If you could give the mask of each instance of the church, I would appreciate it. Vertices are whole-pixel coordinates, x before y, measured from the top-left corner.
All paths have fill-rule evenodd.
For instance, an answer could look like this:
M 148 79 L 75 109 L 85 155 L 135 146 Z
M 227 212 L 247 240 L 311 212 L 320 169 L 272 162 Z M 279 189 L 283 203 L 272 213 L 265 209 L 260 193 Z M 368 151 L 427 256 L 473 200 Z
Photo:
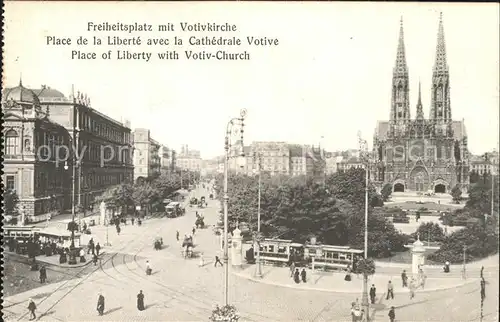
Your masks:
M 374 136 L 373 147 L 372 179 L 379 188 L 388 183 L 392 185 L 394 192 L 405 192 L 409 191 L 418 192 L 449 193 L 457 184 L 463 192 L 467 192 L 469 181 L 469 156 L 467 144 L 467 136 L 464 121 L 453 121 L 452 116 L 452 110 L 450 92 L 450 77 L 446 54 L 444 28 L 441 14 L 439 22 L 435 60 L 432 72 L 431 101 L 428 118 L 425 118 L 421 96 L 421 89 L 419 84 L 415 118 L 411 118 L 409 96 L 409 74 L 405 52 L 403 21 L 401 21 L 396 61 L 393 69 L 390 116 L 388 121 L 378 121 Z

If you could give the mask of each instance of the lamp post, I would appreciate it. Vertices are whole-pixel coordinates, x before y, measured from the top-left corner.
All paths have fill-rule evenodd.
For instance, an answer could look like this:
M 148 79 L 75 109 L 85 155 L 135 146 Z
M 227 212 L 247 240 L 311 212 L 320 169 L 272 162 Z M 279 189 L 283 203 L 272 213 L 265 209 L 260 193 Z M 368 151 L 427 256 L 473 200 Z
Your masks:
M 466 255 L 467 247 L 465 244 L 463 247 L 463 265 L 462 274 L 463 279 L 466 279 Z
M 223 254 L 224 268 L 224 305 L 227 306 L 228 304 L 228 280 L 229 276 L 228 259 L 228 202 L 229 198 L 228 193 L 228 172 L 229 160 L 230 156 L 229 151 L 231 144 L 230 140 L 232 134 L 233 126 L 240 126 L 241 140 L 243 143 L 243 133 L 244 121 L 246 114 L 246 110 L 242 109 L 240 112 L 240 117 L 231 119 L 226 126 L 225 141 L 224 150 L 225 148 L 224 169 L 224 194 L 223 198 L 224 202 L 223 204 L 224 224 L 224 245 L 223 249 L 224 255 Z
M 360 156 L 362 160 L 365 165 L 365 198 L 364 239 L 364 255 L 365 261 L 368 257 L 368 218 L 369 186 L 369 176 L 370 154 L 369 156 L 367 141 L 363 139 L 360 132 L 358 132 L 358 136 L 360 151 Z M 368 278 L 367 274 L 363 274 L 363 281 L 362 306 L 364 310 L 363 321 L 369 321 L 369 312 L 368 289 Z
M 257 254 L 256 277 L 262 278 L 262 264 L 260 258 L 260 241 L 261 235 L 260 237 L 261 227 L 261 179 L 262 159 L 262 155 L 259 153 L 254 153 L 254 164 L 257 159 L 258 171 L 258 199 L 257 222 L 257 244 L 258 250 Z
M 71 237 L 70 254 L 68 263 L 71 264 L 76 264 L 76 257 L 74 253 L 75 243 L 74 245 L 75 233 L 75 198 L 76 190 L 75 192 L 76 184 L 76 169 L 78 161 L 79 160 L 76 160 L 75 156 L 73 156 L 72 161 L 72 185 L 71 206 L 72 222 L 71 233 Z M 69 169 L 67 162 L 65 162 L 64 169 L 67 170 Z

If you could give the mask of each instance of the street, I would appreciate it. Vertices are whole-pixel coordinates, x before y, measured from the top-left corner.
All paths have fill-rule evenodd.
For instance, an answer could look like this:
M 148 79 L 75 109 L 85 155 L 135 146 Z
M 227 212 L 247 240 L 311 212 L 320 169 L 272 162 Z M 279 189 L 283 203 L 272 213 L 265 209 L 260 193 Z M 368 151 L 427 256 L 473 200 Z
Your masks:
M 28 319 L 27 300 L 31 297 L 36 301 L 38 319 L 42 321 L 72 321 L 95 320 L 118 321 L 156 321 L 160 320 L 193 321 L 206 321 L 215 305 L 223 303 L 223 267 L 213 265 L 215 255 L 222 257 L 218 237 L 213 234 L 212 227 L 218 220 L 219 206 L 217 201 L 208 200 L 208 207 L 201 209 L 187 207 L 185 216 L 172 219 L 156 218 L 144 221 L 143 226 L 124 225 L 119 236 L 114 229 L 109 229 L 109 240 L 113 246 L 105 248 L 108 255 L 103 258 L 97 266 L 90 264 L 87 268 L 87 273 L 75 278 L 40 287 L 36 289 L 5 298 L 5 319 L 9 321 Z M 256 282 L 230 274 L 229 301 L 237 307 L 244 321 L 288 321 L 292 320 L 323 321 L 350 321 L 350 304 L 357 298 L 361 298 L 361 294 L 334 293 L 286 288 Z M 479 283 L 449 290 L 418 294 L 411 302 L 406 294 L 396 294 L 396 300 L 378 299 L 374 308 L 374 319 L 381 321 L 387 320 L 387 312 L 391 305 L 396 307 L 397 320 L 402 321 L 418 320 L 437 321 L 479 320 Z M 203 253 L 205 265 L 199 268 L 199 258 L 183 259 L 176 237 L 176 230 L 180 232 L 181 243 L 184 234 L 192 230 L 196 216 L 195 211 L 203 215 L 208 228 L 197 230 L 194 236 L 195 251 Z M 493 292 L 498 281 L 498 270 L 489 281 L 483 321 L 494 321 L 497 315 L 498 295 Z M 104 295 L 106 303 L 104 317 L 98 317 L 96 309 L 98 293 Z M 145 295 L 146 311 L 139 312 L 136 307 L 136 296 L 141 289 Z M 153 249 L 153 242 L 156 237 L 162 237 L 164 241 L 163 249 L 158 251 Z M 145 274 L 146 261 L 150 262 L 153 272 L 149 277 Z M 195 192 L 198 197 L 209 194 L 200 189 Z M 379 289 L 377 293 L 382 294 L 385 290 Z

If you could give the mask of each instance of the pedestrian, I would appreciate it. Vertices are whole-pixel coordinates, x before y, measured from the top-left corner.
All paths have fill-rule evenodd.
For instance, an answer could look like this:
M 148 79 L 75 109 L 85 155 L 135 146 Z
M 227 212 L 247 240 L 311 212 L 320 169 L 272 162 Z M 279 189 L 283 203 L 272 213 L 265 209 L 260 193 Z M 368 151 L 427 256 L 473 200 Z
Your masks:
M 146 261 L 146 273 L 147 275 L 151 275 L 152 271 L 151 265 L 150 265 L 149 261 Z
M 29 300 L 28 309 L 31 315 L 30 320 L 32 320 L 36 319 L 36 315 L 35 312 L 36 308 L 37 308 L 35 303 L 34 303 L 33 299 L 30 298 Z
M 85 221 L 83 221 L 83 232 L 85 233 L 87 230 L 87 225 Z
M 178 230 L 176 232 L 176 240 L 179 241 L 179 236 L 180 234 Z
M 403 270 L 402 274 L 401 272 L 402 283 L 402 287 L 407 287 L 407 282 L 408 278 L 406 272 L 406 270 Z
M 85 262 L 85 256 L 84 258 L 85 253 L 83 248 L 81 249 L 80 250 L 79 254 L 80 258 L 80 262 L 82 263 Z
M 203 267 L 204 266 L 204 262 L 203 253 L 202 254 L 201 252 L 200 257 L 199 267 Z
M 144 295 L 142 290 L 140 290 L 139 294 L 137 296 L 137 307 L 139 311 L 141 311 L 145 310 L 144 301 Z
M 214 267 L 217 267 L 218 262 L 222 267 L 223 265 L 223 264 L 220 260 L 218 256 L 216 254 L 215 258 L 215 262 Z
M 98 257 L 99 255 L 99 254 L 101 247 L 99 243 L 100 242 L 98 242 L 95 247 L 95 250 Z
M 304 283 L 308 282 L 307 281 L 306 275 L 307 275 L 305 268 L 303 268 L 301 272 L 301 276 L 303 284 Z
M 97 305 L 97 310 L 99 315 L 102 316 L 104 312 L 105 306 L 105 299 L 103 295 L 99 293 Z
M 371 304 L 375 304 L 376 294 L 376 288 L 374 284 L 373 283 L 370 289 L 369 296 L 370 294 Z
M 296 284 L 300 283 L 300 273 L 298 268 L 297 267 L 294 273 L 294 279 L 295 283 L 298 283 Z
M 294 274 L 295 270 L 295 263 L 292 261 L 290 265 L 290 277 L 292 278 Z
M 137 221 L 139 226 L 143 225 L 142 224 L 142 222 L 140 218 L 139 217 Z
M 391 299 L 394 299 L 393 284 L 389 280 L 387 287 L 387 293 L 386 300 L 389 300 L 389 297 L 391 297 Z
M 42 266 L 39 271 L 40 275 L 39 278 L 40 276 L 40 283 L 45 283 L 47 277 L 46 273 L 46 269 L 45 266 Z
M 423 271 L 422 272 L 422 273 L 420 277 L 420 285 L 422 288 L 423 290 L 425 287 L 426 279 L 427 277 Z
M 194 226 L 192 230 L 192 234 L 194 237 L 196 229 Z
M 134 225 L 135 218 L 133 216 L 131 219 L 131 224 Z
M 92 254 L 94 253 L 93 246 L 94 248 L 93 244 L 94 244 L 93 238 L 91 238 L 88 243 L 88 247 L 87 254 L 89 254 L 92 250 Z
M 410 300 L 414 298 L 415 296 L 416 282 L 414 278 L 412 278 L 409 285 L 410 295 Z
M 390 322 L 394 322 L 395 320 L 395 309 L 393 305 L 389 311 L 388 316 L 390 318 Z
M 117 225 L 116 228 L 117 234 L 119 235 L 121 231 L 121 229 L 119 225 Z
M 96 266 L 98 261 L 98 257 L 94 252 L 93 256 L 93 260 L 94 266 Z

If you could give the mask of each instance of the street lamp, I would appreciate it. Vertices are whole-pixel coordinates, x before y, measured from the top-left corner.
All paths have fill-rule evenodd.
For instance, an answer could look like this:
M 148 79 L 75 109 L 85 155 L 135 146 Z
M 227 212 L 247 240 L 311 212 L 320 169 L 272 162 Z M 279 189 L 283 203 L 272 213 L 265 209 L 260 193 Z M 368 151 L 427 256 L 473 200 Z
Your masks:
M 256 237 L 258 250 L 257 254 L 256 277 L 262 278 L 262 265 L 260 257 L 260 243 L 261 235 L 260 237 L 261 229 L 261 181 L 262 159 L 262 155 L 259 153 L 254 153 L 254 165 L 257 160 L 258 170 L 258 197 L 257 226 L 257 233 Z
M 360 132 L 358 132 L 358 137 L 360 150 L 360 154 L 361 160 L 365 165 L 365 203 L 364 244 L 364 256 L 365 260 L 368 259 L 368 213 L 369 191 L 369 176 L 370 156 L 368 150 L 368 145 L 367 141 L 363 139 Z M 367 274 L 363 274 L 363 281 L 362 306 L 364 310 L 363 321 L 369 321 L 369 313 L 368 288 L 368 278 Z
M 231 119 L 226 126 L 225 141 L 224 150 L 225 148 L 224 169 L 224 195 L 223 199 L 224 201 L 223 205 L 224 217 L 224 253 L 223 257 L 224 265 L 224 305 L 227 306 L 228 304 L 228 279 L 229 275 L 228 262 L 228 199 L 229 201 L 228 192 L 228 173 L 229 159 L 230 157 L 229 152 L 231 145 L 230 141 L 233 131 L 233 126 L 239 126 L 241 135 L 241 144 L 243 144 L 243 135 L 244 121 L 246 114 L 246 110 L 242 109 L 240 112 L 240 117 Z
M 72 219 L 71 236 L 70 255 L 69 259 L 68 264 L 76 264 L 76 257 L 74 253 L 75 243 L 74 244 L 75 234 L 75 200 L 76 172 L 76 168 L 78 160 L 76 160 L 75 156 L 73 156 L 72 169 L 72 186 L 71 207 Z M 69 167 L 67 161 L 66 161 L 64 165 L 64 170 L 68 170 Z
M 462 275 L 463 279 L 466 279 L 466 255 L 467 247 L 465 244 L 463 247 L 463 264 Z

